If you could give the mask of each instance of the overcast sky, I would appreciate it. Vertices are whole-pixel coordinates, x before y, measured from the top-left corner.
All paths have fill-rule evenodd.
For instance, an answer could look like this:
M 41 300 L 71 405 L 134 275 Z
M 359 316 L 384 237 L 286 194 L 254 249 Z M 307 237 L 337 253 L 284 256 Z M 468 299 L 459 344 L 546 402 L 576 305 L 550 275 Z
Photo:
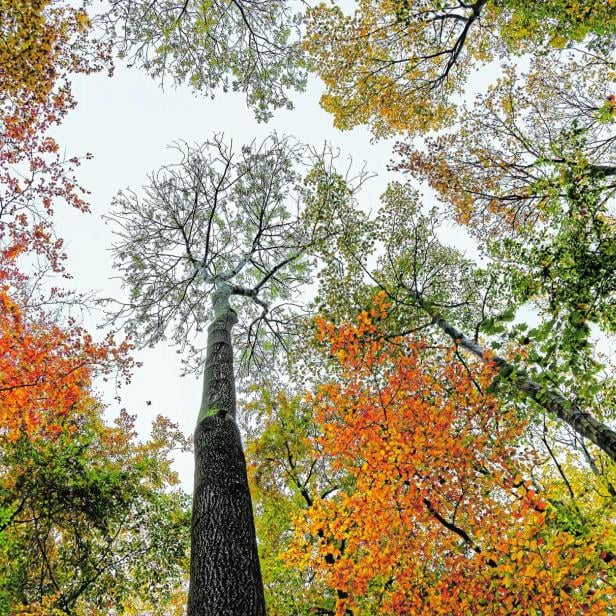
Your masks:
M 93 160 L 84 162 L 79 171 L 79 182 L 92 193 L 89 197 L 92 213 L 88 215 L 63 210 L 57 214 L 57 232 L 65 239 L 74 286 L 82 291 L 95 290 L 102 296 L 119 296 L 119 282 L 115 279 L 109 249 L 113 238 L 111 230 L 100 218 L 109 211 L 111 200 L 118 190 L 128 187 L 138 190 L 146 181 L 147 174 L 163 165 L 174 161 L 174 154 L 166 147 L 174 141 L 201 142 L 222 131 L 238 145 L 262 138 L 272 131 L 293 135 L 305 143 L 318 146 L 327 140 L 356 162 L 366 161 L 367 169 L 379 175 L 362 189 L 362 206 L 375 208 L 379 195 L 392 175 L 385 170 L 392 157 L 391 142 L 371 143 L 371 134 L 365 129 L 341 132 L 333 128 L 331 117 L 319 108 L 320 84 L 313 80 L 307 92 L 295 96 L 295 110 L 278 111 L 268 124 L 258 124 L 246 106 L 243 95 L 221 93 L 213 100 L 195 95 L 187 88 L 162 90 L 157 83 L 139 71 L 118 66 L 112 79 L 102 74 L 77 78 L 73 85 L 78 104 L 55 134 L 69 156 L 93 153 Z M 135 357 L 144 364 L 136 370 L 131 384 L 123 388 L 120 403 L 114 400 L 112 387 L 101 387 L 103 400 L 108 406 L 109 417 L 114 417 L 122 406 L 138 417 L 138 430 L 145 436 L 154 417 L 160 413 L 177 422 L 185 433 L 190 434 L 194 429 L 201 393 L 201 380 L 191 376 L 182 378 L 179 358 L 174 349 L 160 345 L 156 348 L 139 351 Z M 191 454 L 178 456 L 177 467 L 185 489 L 191 490 L 193 467 Z M 93 329 L 97 318 L 95 314 L 86 324 Z M 464 235 L 456 232 L 456 241 Z

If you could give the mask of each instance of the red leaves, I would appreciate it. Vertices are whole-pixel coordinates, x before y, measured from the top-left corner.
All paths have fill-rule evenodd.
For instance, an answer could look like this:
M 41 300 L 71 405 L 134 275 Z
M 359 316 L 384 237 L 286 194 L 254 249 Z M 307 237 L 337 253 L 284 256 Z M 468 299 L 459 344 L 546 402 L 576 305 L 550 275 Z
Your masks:
M 2 206 L 0 217 L 0 255 L 4 263 L 15 260 L 23 252 L 33 252 L 43 257 L 54 271 L 63 272 L 62 262 L 65 256 L 62 250 L 62 243 L 54 237 L 51 220 L 55 207 L 62 203 L 86 212 L 88 207 L 84 199 L 86 191 L 79 187 L 74 175 L 80 160 L 64 158 L 56 141 L 47 134 L 54 124 L 58 123 L 73 104 L 67 93 L 63 91 L 42 102 L 30 102 L 11 115 L 3 115 L 0 119 L 0 202 Z
M 78 327 L 64 330 L 40 316 L 37 321 L 32 314 L 26 316 L 17 302 L 9 296 L 6 290 L 0 290 L 0 424 L 2 428 L 1 437 L 14 440 L 25 434 L 30 438 L 50 436 L 56 434 L 65 417 L 78 415 L 82 410 L 81 406 L 90 399 L 89 389 L 92 375 L 97 372 L 108 372 L 112 370 L 127 371 L 132 365 L 127 357 L 128 345 L 114 346 L 111 337 L 102 344 L 93 342 L 90 336 Z

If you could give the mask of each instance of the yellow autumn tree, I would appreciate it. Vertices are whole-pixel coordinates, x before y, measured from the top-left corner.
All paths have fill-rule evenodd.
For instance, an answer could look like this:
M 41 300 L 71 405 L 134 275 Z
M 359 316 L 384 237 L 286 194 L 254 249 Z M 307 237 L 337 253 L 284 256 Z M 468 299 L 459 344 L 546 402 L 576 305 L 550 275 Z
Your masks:
M 560 0 L 546 2 L 479 0 L 472 2 L 421 0 L 357 0 L 354 13 L 345 12 L 342 2 L 322 3 L 307 12 L 307 34 L 304 44 L 314 70 L 324 82 L 326 91 L 321 100 L 322 106 L 333 115 L 336 126 L 344 130 L 360 124 L 369 124 L 376 135 L 404 132 L 419 133 L 445 126 L 454 118 L 456 95 L 461 93 L 472 71 L 506 55 L 530 52 L 534 54 L 557 53 L 565 46 L 584 41 L 596 54 L 606 54 L 616 31 L 616 11 L 613 2 Z

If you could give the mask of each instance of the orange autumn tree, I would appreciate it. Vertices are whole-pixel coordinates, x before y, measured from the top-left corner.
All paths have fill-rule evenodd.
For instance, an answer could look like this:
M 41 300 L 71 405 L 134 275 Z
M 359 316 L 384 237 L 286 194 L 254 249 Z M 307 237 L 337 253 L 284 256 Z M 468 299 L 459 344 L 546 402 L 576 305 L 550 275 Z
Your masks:
M 132 364 L 127 355 L 129 347 L 127 343 L 115 345 L 111 336 L 101 343 L 95 343 L 89 334 L 79 327 L 63 328 L 41 314 L 35 319 L 32 313 L 24 312 L 23 305 L 8 293 L 5 287 L 0 289 L 0 424 L 2 428 L 0 435 L 3 441 L 16 442 L 22 435 L 31 438 L 45 437 L 57 433 L 65 417 L 73 415 L 81 400 L 89 395 L 92 373 L 94 369 L 107 373 L 117 369 L 126 376 Z
M 337 604 L 317 609 L 324 614 L 457 614 L 478 613 L 511 614 L 604 614 L 614 599 L 614 532 L 599 518 L 583 527 L 569 524 L 541 483 L 537 455 L 522 445 L 525 423 L 513 405 L 506 406 L 485 392 L 496 372 L 492 366 L 466 366 L 454 361 L 439 361 L 431 354 L 428 341 L 411 337 L 386 338 L 383 324 L 388 308 L 383 295 L 378 295 L 373 309 L 338 327 L 322 319 L 317 321 L 317 338 L 331 353 L 335 377 L 319 387 L 313 400 L 317 422 L 323 433 L 315 442 L 332 475 L 342 477 L 339 490 L 322 498 L 315 496 L 310 507 L 295 516 L 295 537 L 284 557 L 288 565 L 311 571 L 313 582 L 336 590 Z M 608 506 L 604 515 L 613 518 L 614 510 Z

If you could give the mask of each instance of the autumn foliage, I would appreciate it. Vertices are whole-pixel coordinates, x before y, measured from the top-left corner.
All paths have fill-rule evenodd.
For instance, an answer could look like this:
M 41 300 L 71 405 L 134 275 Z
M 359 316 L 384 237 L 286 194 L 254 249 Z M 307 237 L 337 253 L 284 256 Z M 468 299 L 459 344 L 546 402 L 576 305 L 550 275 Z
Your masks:
M 456 94 L 462 93 L 472 72 L 502 58 L 527 53 L 541 57 L 560 53 L 562 48 L 586 42 L 596 49 L 609 50 L 616 27 L 613 1 L 589 0 L 553 0 L 538 2 L 523 0 L 477 0 L 470 2 L 419 0 L 360 0 L 350 5 L 342 2 L 320 3 L 307 11 L 307 33 L 303 45 L 310 58 L 311 68 L 323 80 L 326 90 L 321 99 L 322 107 L 332 114 L 337 128 L 348 129 L 360 124 L 368 124 L 378 136 L 403 132 L 416 134 L 450 125 L 456 114 Z
M 2 438 L 15 442 L 22 434 L 31 438 L 55 435 L 62 430 L 63 420 L 74 416 L 80 402 L 89 395 L 92 377 L 95 372 L 107 373 L 114 371 L 126 375 L 131 365 L 127 355 L 129 347 L 126 342 L 116 347 L 110 337 L 102 343 L 96 343 L 81 327 L 62 328 L 50 321 L 45 322 L 43 314 L 36 319 L 24 312 L 18 302 L 3 288 L 0 293 L 0 423 L 2 427 Z
M 396 169 L 428 185 L 445 208 L 423 216 L 419 193 L 398 182 L 390 184 L 376 218 L 356 207 L 354 182 L 317 164 L 303 181 L 281 158 L 251 167 L 246 147 L 237 177 L 230 179 L 231 157 L 216 137 L 217 154 L 209 159 L 185 154 L 198 189 L 177 188 L 175 171 L 156 188 L 173 226 L 163 225 L 148 203 L 120 195 L 122 227 L 134 231 L 118 254 L 135 303 L 131 327 L 150 343 L 164 338 L 165 301 L 177 301 L 179 287 L 200 280 L 256 303 L 242 357 L 256 358 L 262 320 L 275 336 L 264 344 L 259 383 L 245 398 L 248 466 L 268 610 L 272 615 L 309 614 L 344 616 L 451 614 L 542 615 L 612 614 L 616 603 L 616 468 L 606 443 L 616 398 L 611 366 L 601 358 L 594 337 L 616 331 L 615 119 L 614 68 L 615 0 L 363 0 L 312 4 L 301 23 L 288 2 L 122 1 L 106 2 L 95 33 L 87 0 L 0 0 L 0 615 L 43 616 L 166 615 L 185 613 L 190 525 L 189 498 L 179 489 L 171 452 L 192 447 L 173 422 L 158 416 L 148 439 L 139 441 L 135 418 L 123 409 L 111 424 L 95 389 L 96 379 L 131 378 L 131 344 L 95 338 L 62 308 L 78 300 L 55 286 L 57 275 L 68 277 L 64 244 L 53 222 L 58 206 L 88 212 L 87 191 L 79 183 L 78 168 L 91 155 L 67 156 L 53 133 L 74 106 L 72 77 L 112 68 L 111 47 L 153 76 L 212 95 L 216 88 L 245 92 L 260 121 L 291 103 L 287 88 L 304 89 L 307 67 L 325 83 L 321 104 L 341 130 L 367 124 L 377 137 L 403 134 L 411 139 L 398 144 Z M 297 285 L 310 282 L 312 264 L 321 264 L 318 304 L 325 315 L 276 329 L 279 316 L 258 293 L 290 301 Z M 438 239 L 434 231 L 445 217 L 467 227 L 485 258 L 478 265 Z M 188 308 L 195 327 L 180 319 L 175 340 L 187 347 L 206 324 L 202 288 L 197 288 Z M 282 206 L 290 186 L 311 204 L 308 214 L 291 222 Z M 501 74 L 483 93 L 473 94 L 477 72 L 498 66 Z M 193 277 L 164 290 L 185 260 Z M 277 374 L 283 347 L 296 361 L 289 373 Z M 180 233 L 170 252 L 160 248 L 169 227 Z M 598 423 L 602 431 L 584 431 L 571 415 Z M 288 170 L 280 182 L 267 180 L 270 166 Z M 256 229 L 238 263 L 232 266 L 238 246 Z M 536 327 L 520 322 L 522 310 L 533 310 Z M 228 570 L 221 567 L 216 578 L 238 588 Z M 231 527 L 226 517 L 207 538 Z M 192 240 L 206 257 L 193 259 Z M 247 216 L 222 215 L 245 206 Z M 199 203 L 214 204 L 204 218 Z
M 45 102 L 61 80 L 71 74 L 91 72 L 100 68 L 109 58 L 106 45 L 89 40 L 90 19 L 84 8 L 71 3 L 46 0 L 1 0 L 0 5 L 0 64 L 2 68 L 0 75 L 0 101 L 4 106 L 9 101 L 20 106 L 27 102 Z
M 536 477 L 537 456 L 522 445 L 525 422 L 513 408 L 484 393 L 495 375 L 491 367 L 465 367 L 456 361 L 436 361 L 425 340 L 404 338 L 385 340 L 380 323 L 388 308 L 382 295 L 370 312 L 362 312 L 354 322 L 337 326 L 322 319 L 317 322 L 317 338 L 333 354 L 336 376 L 320 387 L 312 400 L 322 434 L 315 442 L 342 487 L 327 498 L 316 498 L 307 511 L 296 515 L 294 540 L 284 558 L 291 567 L 309 568 L 315 577 L 337 592 L 336 614 L 455 614 L 478 613 L 511 614 L 604 614 L 614 599 L 613 534 L 601 527 L 575 532 L 563 524 Z
M 69 77 L 98 70 L 109 63 L 106 45 L 90 41 L 90 20 L 82 7 L 46 0 L 0 1 L 0 316 L 0 613 L 27 616 L 58 616 L 70 614 L 149 613 L 179 613 L 184 597 L 182 582 L 187 567 L 188 505 L 171 465 L 171 451 L 189 446 L 175 425 L 160 416 L 154 423 L 150 440 L 139 442 L 134 427 L 136 420 L 123 410 L 113 426 L 104 420 L 104 407 L 97 399 L 95 380 L 117 379 L 117 385 L 128 380 L 133 365 L 128 342 L 116 343 L 110 334 L 97 341 L 65 310 L 82 299 L 61 289 L 49 273 L 67 276 L 63 243 L 52 224 L 55 209 L 67 205 L 86 213 L 88 205 L 75 173 L 81 159 L 65 155 L 52 133 L 74 105 Z M 166 576 L 158 575 L 164 565 Z
M 86 212 L 85 190 L 79 186 L 75 173 L 81 161 L 78 157 L 65 155 L 51 133 L 75 104 L 71 91 L 70 78 L 76 74 L 86 74 L 112 67 L 107 43 L 92 41 L 90 20 L 84 9 L 65 3 L 46 0 L 2 0 L 0 6 L 0 166 L 0 254 L 4 263 L 27 251 L 41 255 L 50 267 L 58 272 L 64 256 L 62 241 L 55 234 L 50 220 L 56 206 L 66 204 Z
M 51 220 L 55 207 L 65 204 L 87 212 L 86 191 L 79 186 L 74 173 L 80 162 L 77 157 L 66 158 L 56 140 L 49 134 L 51 129 L 60 122 L 72 105 L 69 93 L 65 90 L 52 94 L 48 100 L 19 107 L 0 117 L 0 130 L 2 137 L 0 149 L 0 250 L 5 264 L 22 254 L 30 252 L 40 255 L 53 270 L 60 271 L 64 257 L 63 242 L 54 233 Z

